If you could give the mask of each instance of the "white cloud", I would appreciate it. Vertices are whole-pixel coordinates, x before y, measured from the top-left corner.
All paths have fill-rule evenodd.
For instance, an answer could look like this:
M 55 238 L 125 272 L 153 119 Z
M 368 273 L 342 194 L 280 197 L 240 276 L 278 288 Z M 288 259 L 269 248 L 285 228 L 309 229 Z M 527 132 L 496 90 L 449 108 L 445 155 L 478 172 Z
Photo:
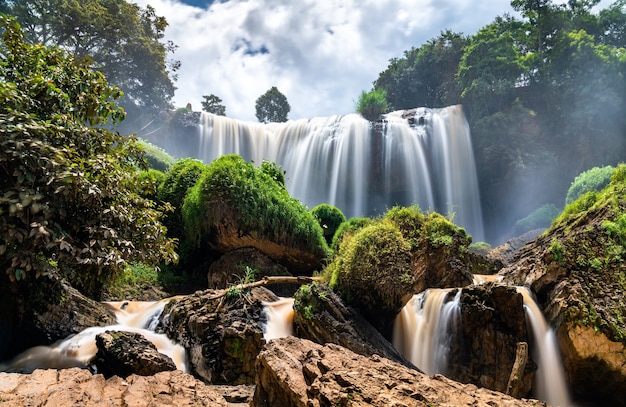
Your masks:
M 495 16 L 512 11 L 508 0 L 471 1 L 467 0 L 347 0 L 343 1 L 323 0 L 237 0 L 215 3 L 203 9 L 186 5 L 174 0 L 137 0 L 140 6 L 152 5 L 159 15 L 165 16 L 169 24 L 165 37 L 180 46 L 173 57 L 181 61 L 182 66 L 178 73 L 177 90 L 174 100 L 178 108 L 190 102 L 195 110 L 200 110 L 202 95 L 214 94 L 222 98 L 228 116 L 243 120 L 255 121 L 255 100 L 274 85 L 287 97 L 291 106 L 290 119 L 353 113 L 355 102 L 362 90 L 370 90 L 373 82 L 393 57 L 401 57 L 404 51 L 421 45 L 447 29 L 472 35 L 478 28 L 493 21 Z

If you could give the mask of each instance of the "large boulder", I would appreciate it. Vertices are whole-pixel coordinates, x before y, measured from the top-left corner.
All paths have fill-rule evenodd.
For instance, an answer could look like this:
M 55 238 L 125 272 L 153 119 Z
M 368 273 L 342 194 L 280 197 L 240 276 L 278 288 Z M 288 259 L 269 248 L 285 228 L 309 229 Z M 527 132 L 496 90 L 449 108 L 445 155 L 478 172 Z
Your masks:
M 336 294 L 326 285 L 314 283 L 310 285 L 302 286 L 296 293 L 294 299 L 294 332 L 296 336 L 316 342 L 320 344 L 333 343 L 344 347 L 358 354 L 366 356 L 378 355 L 410 367 L 414 368 L 374 327 L 352 308 L 346 306 L 337 294 Z
M 127 406 L 139 407 L 158 406 L 190 406 L 224 407 L 231 406 L 217 390 L 206 385 L 194 377 L 179 370 L 158 373 L 152 376 L 133 375 L 123 378 L 116 376 L 107 379 L 101 374 L 94 375 L 87 370 L 76 368 L 62 370 L 37 370 L 29 375 L 13 373 L 0 373 L 0 405 L 5 406 Z
M 291 406 L 295 407 L 347 405 L 369 406 L 427 406 L 432 405 L 465 406 L 547 406 L 542 401 L 517 399 L 494 391 L 478 388 L 474 385 L 463 385 L 439 375 L 430 377 L 407 367 L 377 356 L 365 357 L 334 344 L 322 345 L 294 337 L 271 340 L 257 358 L 257 385 L 251 407 Z
M 136 374 L 144 376 L 150 376 L 159 372 L 176 370 L 177 368 L 174 362 L 169 356 L 159 353 L 155 345 L 139 333 L 122 331 L 107 331 L 97 335 L 95 339 L 97 350 L 95 361 L 98 371 L 108 377 L 115 375 L 122 377 L 126 377 L 132 374 Z
M 210 290 L 202 291 L 174 300 L 167 304 L 160 317 L 160 325 L 164 333 L 186 349 L 188 354 L 188 362 L 190 371 L 208 383 L 221 384 L 250 384 L 254 382 L 256 357 L 265 344 L 262 327 L 266 319 L 263 302 L 280 299 L 266 288 L 254 288 L 249 292 L 232 290 L 225 296 L 223 291 Z
M 116 323 L 116 316 L 108 307 L 83 295 L 63 279 L 53 274 L 49 274 L 34 281 L 24 281 L 6 285 L 0 284 L 0 357 L 0 361 L 13 356 L 30 347 L 49 344 L 80 332 L 89 327 L 112 325 Z
M 529 396 L 536 367 L 528 353 L 528 338 L 523 297 L 514 287 L 490 283 L 462 288 L 460 300 L 460 322 L 455 329 L 456 334 L 451 342 L 451 346 L 446 374 L 449 378 L 465 383 L 472 383 L 476 385 L 516 396 Z M 523 366 L 516 366 L 520 361 L 518 349 L 525 349 Z

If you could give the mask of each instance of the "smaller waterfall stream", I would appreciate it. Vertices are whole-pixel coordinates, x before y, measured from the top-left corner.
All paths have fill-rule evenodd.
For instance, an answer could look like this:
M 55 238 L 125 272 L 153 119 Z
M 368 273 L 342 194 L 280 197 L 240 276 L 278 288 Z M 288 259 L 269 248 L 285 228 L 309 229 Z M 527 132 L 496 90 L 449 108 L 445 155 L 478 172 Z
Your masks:
M 447 365 L 451 339 L 454 334 L 453 330 L 460 317 L 460 296 L 463 289 L 430 289 L 413 296 L 398 315 L 394 324 L 393 343 L 396 349 L 414 364 L 428 375 L 444 374 Z M 571 405 L 564 372 L 554 332 L 548 325 L 530 290 L 525 287 L 516 287 L 523 297 L 525 314 L 533 347 L 532 353 L 538 366 L 535 378 L 534 392 L 536 397 L 556 407 L 567 407 Z M 483 284 L 491 281 L 500 282 L 499 276 L 474 275 L 474 284 Z
M 556 407 L 565 407 L 570 405 L 570 401 L 568 389 L 555 335 L 553 330 L 548 326 L 542 313 L 528 288 L 524 287 L 518 287 L 517 290 L 524 296 L 524 306 L 528 323 L 532 331 L 534 342 L 533 352 L 537 357 L 538 370 L 537 370 L 535 383 L 537 397 L 547 401 L 552 405 Z
M 401 353 L 428 375 L 445 372 L 449 348 L 450 329 L 454 319 L 458 318 L 460 307 L 460 298 L 461 290 L 447 289 L 429 289 L 422 293 L 415 295 L 403 309 L 394 324 L 393 344 Z
M 272 302 L 264 302 L 265 312 L 267 320 L 263 330 L 264 332 L 264 339 L 268 341 L 272 339 L 286 337 L 292 335 L 293 331 L 293 320 L 294 312 L 293 308 L 294 298 L 282 298 L 278 301 Z
M 115 312 L 118 324 L 100 327 L 90 327 L 66 339 L 57 342 L 50 346 L 38 346 L 27 350 L 17 356 L 6 365 L 0 367 L 0 371 L 27 373 L 39 368 L 51 368 L 84 367 L 93 360 L 97 352 L 95 336 L 106 331 L 125 331 L 139 333 L 155 345 L 159 352 L 169 356 L 180 370 L 187 371 L 185 349 L 171 340 L 164 334 L 156 333 L 154 330 L 165 305 L 171 298 L 153 302 L 130 301 L 112 302 L 105 303 Z

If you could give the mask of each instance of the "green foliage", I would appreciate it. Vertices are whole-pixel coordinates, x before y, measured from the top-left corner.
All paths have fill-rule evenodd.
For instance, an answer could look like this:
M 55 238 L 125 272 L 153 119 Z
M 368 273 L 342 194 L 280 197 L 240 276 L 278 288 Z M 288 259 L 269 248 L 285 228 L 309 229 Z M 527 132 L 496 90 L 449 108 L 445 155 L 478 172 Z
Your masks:
M 148 167 L 160 171 L 166 171 L 170 166 L 174 164 L 176 160 L 169 154 L 161 148 L 153 144 L 139 138 L 138 142 L 142 149 L 143 149 L 145 158 L 147 162 Z
M 564 248 L 562 244 L 559 240 L 555 239 L 554 238 L 551 242 L 549 250 L 551 255 L 552 260 L 562 265 L 564 264 Z
M 567 192 L 566 199 L 566 205 L 570 204 L 584 194 L 591 191 L 600 191 L 609 183 L 612 175 L 615 171 L 615 167 L 611 166 L 606 166 L 602 167 L 595 167 L 583 172 L 575 178 Z
M 371 218 L 359 217 L 353 217 L 340 224 L 337 230 L 333 236 L 331 247 L 334 252 L 338 251 L 340 246 L 345 240 L 349 240 L 356 232 L 362 228 L 371 224 L 374 222 Z
M 404 207 L 394 206 L 385 213 L 384 218 L 389 220 L 394 223 L 401 232 L 406 240 L 410 244 L 412 249 L 416 249 L 419 245 L 421 234 L 421 230 L 424 223 L 424 215 L 416 204 L 409 207 Z
M 290 109 L 291 109 L 286 97 L 275 87 L 273 87 L 258 98 L 255 103 L 256 111 L 256 116 L 259 121 L 263 123 L 276 122 L 286 122 Z
M 327 268 L 325 277 L 329 282 L 330 287 L 350 303 L 366 307 L 375 311 L 392 309 L 398 306 L 407 290 L 407 281 L 411 281 L 411 248 L 395 225 L 389 221 L 382 220 L 358 230 L 351 239 L 342 244 L 340 252 Z
M 392 59 L 387 69 L 381 73 L 374 84 L 374 88 L 385 91 L 389 102 L 393 110 L 408 109 L 420 106 L 433 107 L 442 107 L 460 103 L 460 92 L 455 79 L 458 65 L 464 49 L 468 42 L 461 34 L 454 33 L 448 30 L 442 33 L 422 46 L 404 52 L 404 57 Z
M 265 173 L 271 177 L 274 181 L 280 185 L 285 186 L 285 171 L 276 163 L 264 160 L 263 161 L 260 167 L 261 171 Z
M 370 121 L 378 121 L 381 115 L 389 111 L 389 104 L 386 97 L 386 91 L 382 89 L 376 89 L 369 92 L 362 91 L 362 92 L 356 104 L 355 110 L 365 118 Z
M 112 281 L 107 285 L 106 289 L 109 300 L 119 300 L 142 299 L 146 291 L 153 289 L 160 286 L 159 278 L 159 274 L 154 266 L 150 266 L 142 263 L 133 263 L 127 265 L 121 273 Z
M 167 56 L 177 48 L 170 42 L 163 41 L 164 31 L 167 26 L 166 18 L 158 16 L 150 5 L 144 8 L 125 0 L 83 0 L 79 1 L 49 0 L 40 1 L 30 0 L 10 2 L 9 14 L 14 15 L 24 28 L 26 37 L 29 41 L 49 46 L 59 46 L 79 58 L 88 57 L 93 61 L 94 67 L 104 73 L 109 82 L 119 86 L 126 96 L 119 101 L 128 112 L 134 112 L 137 108 L 156 114 L 171 107 L 170 102 L 175 90 L 170 74 L 179 68 L 179 61 L 168 61 Z
M 100 286 L 132 261 L 154 264 L 158 262 L 175 260 L 174 242 L 166 238 L 165 229 L 159 221 L 162 215 L 152 202 L 141 197 L 142 191 L 135 180 L 137 164 L 143 162 L 142 151 L 134 138 L 126 138 L 94 125 L 122 119 L 125 113 L 112 101 L 122 94 L 118 88 L 108 85 L 102 74 L 92 69 L 88 61 L 76 58 L 57 48 L 52 49 L 24 42 L 22 33 L 17 23 L 0 16 L 0 22 L 4 28 L 0 67 L 0 228 L 0 262 L 11 280 L 39 276 L 51 270 L 50 260 L 54 261 L 78 288 L 96 294 Z
M 226 108 L 222 103 L 222 99 L 215 95 L 211 94 L 212 95 L 203 95 L 202 98 L 204 99 L 201 103 L 203 111 L 217 115 L 226 116 Z
M 540 228 L 548 228 L 554 219 L 563 211 L 552 204 L 546 204 L 536 209 L 523 219 L 518 220 L 515 224 L 515 234 L 522 234 L 528 231 Z
M 430 212 L 424 219 L 423 232 L 427 241 L 433 248 L 444 247 L 449 247 L 452 245 L 455 236 L 461 237 L 464 241 L 466 249 L 472 241 L 465 233 L 464 229 L 459 228 L 444 216 L 436 212 Z
M 149 169 L 144 171 L 138 171 L 136 181 L 141 190 L 140 195 L 145 198 L 153 201 L 156 200 L 157 188 L 165 178 L 165 174 L 163 172 L 153 169 Z
M 318 221 L 323 230 L 324 237 L 329 246 L 331 245 L 334 235 L 341 224 L 346 221 L 346 217 L 340 209 L 334 206 L 327 204 L 321 204 L 314 207 L 311 211 L 312 213 Z
M 213 229 L 227 219 L 233 219 L 242 233 L 254 233 L 261 238 L 309 251 L 320 258 L 325 258 L 328 254 L 328 248 L 320 226 L 309 210 L 300 202 L 289 195 L 285 188 L 262 170 L 247 162 L 237 155 L 227 155 L 219 158 L 210 164 L 199 180 L 188 192 L 183 205 L 183 216 L 186 230 L 190 239 L 198 245 L 211 234 Z

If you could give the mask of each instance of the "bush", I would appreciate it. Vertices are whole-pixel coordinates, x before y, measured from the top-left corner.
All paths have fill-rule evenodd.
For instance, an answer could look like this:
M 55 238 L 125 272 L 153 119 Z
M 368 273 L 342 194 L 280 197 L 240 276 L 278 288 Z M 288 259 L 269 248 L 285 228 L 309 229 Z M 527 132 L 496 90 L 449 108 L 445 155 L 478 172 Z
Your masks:
M 388 112 L 389 106 L 387 99 L 387 94 L 385 90 L 378 89 L 368 92 L 362 91 L 359 99 L 356 105 L 356 111 L 369 121 L 379 121 L 380 115 Z
M 607 166 L 603 167 L 595 167 L 580 174 L 575 178 L 567 192 L 566 197 L 566 205 L 569 205 L 581 196 L 590 191 L 600 191 L 610 182 L 612 174 L 615 172 L 616 168 L 611 166 Z
M 374 222 L 371 218 L 361 217 L 353 217 L 344 222 L 340 224 L 335 233 L 332 240 L 331 248 L 334 252 L 338 251 L 340 246 L 344 240 L 346 240 L 353 235 L 360 229 L 373 223 Z
M 159 170 L 151 169 L 146 170 L 138 172 L 137 182 L 141 191 L 141 196 L 148 199 L 152 200 L 156 200 L 157 191 L 158 187 L 165 178 L 165 174 Z
M 305 250 L 321 258 L 325 258 L 329 253 L 328 246 L 323 236 L 322 229 L 310 211 L 299 201 L 291 197 L 285 188 L 260 168 L 256 168 L 238 155 L 227 155 L 219 158 L 209 165 L 195 185 L 189 191 L 183 203 L 183 218 L 188 237 L 198 245 L 211 234 L 215 227 L 227 219 L 233 220 L 242 233 L 254 233 L 259 237 L 294 248 Z
M 411 268 L 411 248 L 395 225 L 388 221 L 381 220 L 361 229 L 348 241 L 341 245 L 341 250 L 333 261 L 327 268 L 325 276 L 329 281 L 329 286 L 350 304 L 365 311 L 366 317 L 396 312 L 402 307 L 405 296 L 411 291 L 413 279 Z
M 411 246 L 412 250 L 418 247 L 421 234 L 421 230 L 424 222 L 424 216 L 417 204 L 409 207 L 403 207 L 395 206 L 388 210 L 385 215 L 384 218 L 389 220 L 395 224 L 401 232 L 403 236 Z
M 152 144 L 144 140 L 139 139 L 138 142 L 142 149 L 149 168 L 161 171 L 166 171 L 170 166 L 174 164 L 176 160 L 164 150 L 159 147 Z
M 563 211 L 552 204 L 546 204 L 536 209 L 524 218 L 517 221 L 514 227 L 514 234 L 520 235 L 533 229 L 548 228 L 556 217 Z
M 466 248 L 471 244 L 471 238 L 466 234 L 464 229 L 458 227 L 445 217 L 437 212 L 430 212 L 424 219 L 424 224 L 423 228 L 424 236 L 428 243 L 434 248 L 447 246 L 451 246 L 454 241 L 456 235 L 464 241 L 463 244 Z
M 343 213 L 339 208 L 328 204 L 321 204 L 314 207 L 311 212 L 318 221 L 323 230 L 324 237 L 328 244 L 331 245 L 334 235 L 341 224 L 346 221 L 345 215 Z

